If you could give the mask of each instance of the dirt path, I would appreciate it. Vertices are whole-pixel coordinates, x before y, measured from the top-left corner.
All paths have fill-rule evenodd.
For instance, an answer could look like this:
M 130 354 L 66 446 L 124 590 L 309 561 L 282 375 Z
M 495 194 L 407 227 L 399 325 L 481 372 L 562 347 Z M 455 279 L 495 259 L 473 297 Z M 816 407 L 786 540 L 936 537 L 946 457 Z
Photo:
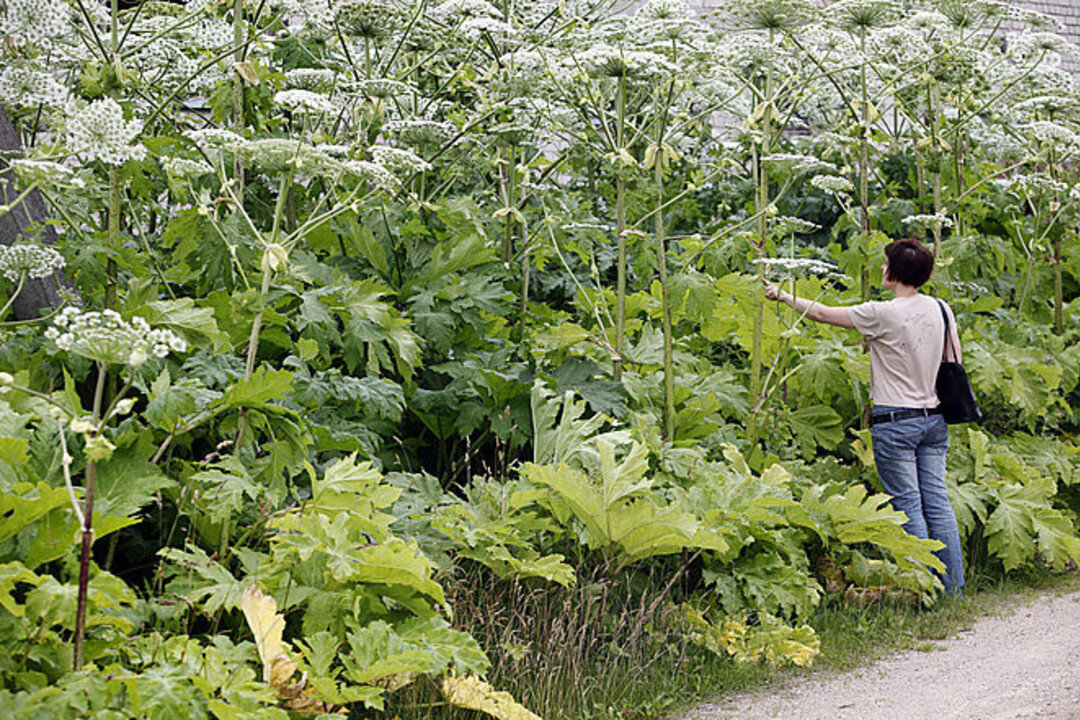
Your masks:
M 768 718 L 803 720 L 1001 720 L 1017 718 L 1046 718 L 1080 720 L 1080 591 L 1062 595 L 1049 594 L 997 617 L 984 618 L 954 637 L 934 643 L 931 652 L 907 651 L 858 670 L 838 675 L 792 677 L 781 686 L 752 694 L 728 697 L 695 709 L 684 720 L 760 720 Z

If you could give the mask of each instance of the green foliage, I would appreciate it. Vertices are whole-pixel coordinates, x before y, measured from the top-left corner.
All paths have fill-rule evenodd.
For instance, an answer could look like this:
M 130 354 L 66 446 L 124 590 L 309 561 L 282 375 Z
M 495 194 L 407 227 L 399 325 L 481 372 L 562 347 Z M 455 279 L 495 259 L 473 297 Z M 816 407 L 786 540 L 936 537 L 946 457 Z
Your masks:
M 820 641 L 812 627 L 807 625 L 789 626 L 774 617 L 767 616 L 758 624 L 752 625 L 748 623 L 731 620 L 718 624 L 711 622 L 698 610 L 686 608 L 686 618 L 692 629 L 690 637 L 692 641 L 717 654 L 728 654 L 738 663 L 752 663 L 764 660 L 771 666 L 789 663 L 800 666 L 809 666 L 820 653 Z
M 535 717 L 496 689 L 505 681 L 545 686 L 527 671 L 538 656 L 561 657 L 546 641 L 581 650 L 567 667 L 645 663 L 659 645 L 682 652 L 689 641 L 739 661 L 808 664 L 820 650 L 809 621 L 831 588 L 823 564 L 852 589 L 937 600 L 935 543 L 908 536 L 886 496 L 870 492 L 868 437 L 858 429 L 868 397 L 869 361 L 856 334 L 811 323 L 788 307 L 763 304 L 761 278 L 804 298 L 839 306 L 877 297 L 882 247 L 895 237 L 917 235 L 934 248 L 937 270 L 925 289 L 956 309 L 966 367 L 987 420 L 981 428 L 953 428 L 948 487 L 972 563 L 1003 571 L 1080 564 L 1080 269 L 1076 118 L 1048 101 L 1046 60 L 947 3 L 952 25 L 930 28 L 909 9 L 848 14 L 829 38 L 789 38 L 816 15 L 808 3 L 757 4 L 721 33 L 652 2 L 630 16 L 605 3 L 506 3 L 505 26 L 470 22 L 471 9 L 412 2 L 332 4 L 330 15 L 235 11 L 232 3 L 142 3 L 137 11 L 65 14 L 65 32 L 6 36 L 5 61 L 63 85 L 66 110 L 4 98 L 24 150 L 12 156 L 3 215 L 34 191 L 49 210 L 17 243 L 55 239 L 65 303 L 176 334 L 176 341 L 103 366 L 70 349 L 62 314 L 11 322 L 29 272 L 0 272 L 0 717 L 276 719 L 342 711 L 427 717 L 446 702 L 497 717 Z M 81 130 L 115 101 L 119 113 L 102 137 L 78 143 Z M 243 603 L 253 586 L 268 600 L 257 630 Z M 889 42 L 902 34 L 942 51 L 928 58 Z M 76 672 L 72 636 L 86 636 L 84 667 Z M 278 628 L 280 652 L 266 658 L 266 627 Z M 552 631 L 542 638 L 530 611 L 546 612 Z M 75 630 L 81 593 L 86 603 L 86 632 Z M 588 712 L 633 714 L 596 700 Z M 79 528 L 93 496 L 92 535 Z M 97 337 L 102 354 L 127 340 Z M 656 620 L 683 607 L 680 622 Z
M 970 428 L 963 449 L 954 455 L 950 467 L 950 498 L 957 509 L 957 517 L 964 537 L 977 532 L 985 535 L 989 553 L 998 560 L 1007 571 L 1031 564 L 1040 558 L 1053 567 L 1061 569 L 1080 560 L 1080 538 L 1077 534 L 1075 516 L 1068 510 L 1054 506 L 1060 488 L 1074 483 L 1076 447 L 1068 444 L 1024 435 L 1003 439 L 995 445 L 985 433 Z

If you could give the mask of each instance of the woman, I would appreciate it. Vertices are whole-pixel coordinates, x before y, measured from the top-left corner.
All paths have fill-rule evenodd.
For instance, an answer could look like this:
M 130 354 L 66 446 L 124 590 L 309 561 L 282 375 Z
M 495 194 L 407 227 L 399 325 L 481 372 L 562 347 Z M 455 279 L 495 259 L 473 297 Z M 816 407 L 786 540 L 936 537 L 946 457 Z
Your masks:
M 942 309 L 948 316 L 958 363 L 960 346 L 953 314 L 947 305 L 917 291 L 930 278 L 934 261 L 932 253 L 916 239 L 902 239 L 886 245 L 882 287 L 895 293 L 892 301 L 868 302 L 851 307 L 833 307 L 794 296 L 767 282 L 765 292 L 769 299 L 784 302 L 814 321 L 859 330 L 869 343 L 871 362 L 872 434 L 874 458 L 883 487 L 893 497 L 892 506 L 909 517 L 904 529 L 912 535 L 941 541 L 945 547 L 934 554 L 947 566 L 942 579 L 946 592 L 959 595 L 964 583 L 961 547 L 957 524 L 945 487 L 947 427 L 938 407 L 935 383 L 944 348 L 945 322 Z

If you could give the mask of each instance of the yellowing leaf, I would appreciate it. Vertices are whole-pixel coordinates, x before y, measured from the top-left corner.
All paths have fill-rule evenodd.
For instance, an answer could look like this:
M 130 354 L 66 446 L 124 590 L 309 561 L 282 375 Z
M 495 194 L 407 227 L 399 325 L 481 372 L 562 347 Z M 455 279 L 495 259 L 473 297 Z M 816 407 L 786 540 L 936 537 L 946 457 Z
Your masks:
M 274 685 L 273 681 L 275 660 L 284 655 L 284 644 L 282 638 L 285 625 L 283 617 L 276 613 L 277 607 L 276 601 L 271 597 L 265 595 L 253 584 L 243 594 L 241 601 L 241 608 L 254 635 L 258 653 L 263 664 L 263 680 L 269 684 Z
M 443 695 L 451 704 L 464 708 L 479 711 L 501 720 L 542 720 L 542 718 L 516 702 L 510 694 L 504 691 L 496 691 L 492 686 L 472 674 L 461 677 L 448 676 L 443 679 L 442 686 Z
M 290 659 L 286 654 L 280 653 L 272 658 L 270 662 L 270 676 L 267 681 L 272 687 L 285 689 L 298 667 L 298 663 Z
M 253 584 L 242 595 L 241 608 L 254 635 L 258 653 L 263 663 L 263 679 L 285 703 L 286 707 L 294 711 L 313 714 L 323 714 L 332 712 L 332 705 L 304 694 L 303 690 L 306 683 L 306 672 L 294 685 L 289 682 L 297 671 L 299 665 L 286 654 L 286 647 L 283 641 L 284 619 L 277 611 L 277 605 L 273 597 L 266 596 Z

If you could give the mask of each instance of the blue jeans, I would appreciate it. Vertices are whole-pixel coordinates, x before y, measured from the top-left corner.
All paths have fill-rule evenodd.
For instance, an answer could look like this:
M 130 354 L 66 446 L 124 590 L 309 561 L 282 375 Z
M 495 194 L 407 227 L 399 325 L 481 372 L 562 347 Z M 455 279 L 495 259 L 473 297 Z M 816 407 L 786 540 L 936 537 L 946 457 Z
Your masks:
M 945 484 L 946 456 L 948 441 L 947 425 L 941 414 L 874 424 L 871 430 L 874 457 L 879 477 L 886 492 L 892 496 L 892 507 L 907 514 L 908 522 L 903 526 L 908 533 L 917 537 L 934 539 L 943 543 L 945 547 L 934 553 L 946 566 L 945 575 L 939 575 L 948 594 L 959 594 L 964 584 L 963 556 L 956 518 L 949 501 Z M 874 414 L 905 409 L 891 406 L 874 406 Z

